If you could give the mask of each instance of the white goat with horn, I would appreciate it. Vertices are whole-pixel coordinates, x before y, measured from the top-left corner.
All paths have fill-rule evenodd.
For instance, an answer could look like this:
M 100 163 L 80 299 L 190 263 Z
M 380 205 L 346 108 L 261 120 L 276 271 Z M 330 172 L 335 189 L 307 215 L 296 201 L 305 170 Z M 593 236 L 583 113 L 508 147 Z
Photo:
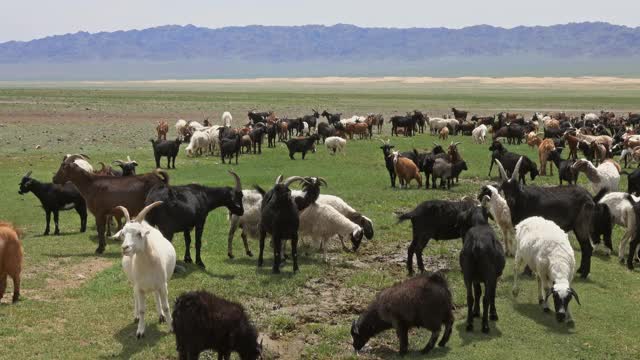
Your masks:
M 128 210 L 121 206 L 115 207 L 123 213 L 127 221 L 123 228 L 113 237 L 123 239 L 122 248 L 123 257 L 122 262 L 123 269 L 133 286 L 134 294 L 134 317 L 138 324 L 136 335 L 138 339 L 144 336 L 145 326 L 144 316 L 146 307 L 145 300 L 145 293 L 154 292 L 160 323 L 168 322 L 171 331 L 172 321 L 168 298 L 168 281 L 173 274 L 176 262 L 176 253 L 172 244 L 155 228 L 149 225 L 144 219 L 148 212 L 163 202 L 159 201 L 144 207 L 132 222 Z

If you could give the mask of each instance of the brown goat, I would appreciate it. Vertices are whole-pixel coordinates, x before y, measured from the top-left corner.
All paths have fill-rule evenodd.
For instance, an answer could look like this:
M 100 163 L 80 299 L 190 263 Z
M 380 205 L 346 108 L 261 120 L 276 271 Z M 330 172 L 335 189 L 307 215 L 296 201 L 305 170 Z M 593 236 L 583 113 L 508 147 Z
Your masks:
M 542 139 L 539 137 L 538 137 L 536 132 L 534 131 L 527 133 L 527 143 L 531 148 L 540 146 L 541 142 L 542 144 Z
M 168 185 L 169 177 L 166 171 L 157 169 L 150 173 L 143 175 L 120 177 L 101 176 L 85 172 L 73 162 L 63 161 L 59 171 L 53 178 L 53 183 L 63 184 L 69 180 L 76 186 L 85 200 L 88 208 L 95 217 L 99 243 L 96 253 L 100 254 L 104 252 L 106 244 L 105 236 L 106 224 L 108 216 L 122 217 L 124 216 L 119 210 L 113 211 L 118 206 L 122 206 L 128 209 L 131 214 L 136 214 L 144 208 L 144 201 L 149 190 L 156 185 L 163 183 Z
M 568 157 L 570 159 L 577 159 L 577 155 L 579 139 L 568 131 L 566 132 L 565 132 L 562 138 L 566 141 L 569 147 L 570 151 Z
M 166 136 L 169 130 L 169 126 L 167 122 L 165 121 L 159 121 L 156 127 L 157 135 L 157 140 L 166 140 Z
M 461 142 L 451 142 L 451 143 L 448 148 L 447 153 L 447 159 L 450 163 L 454 164 L 459 162 L 463 160 L 461 156 L 457 147 Z
M 399 180 L 401 189 L 404 185 L 404 187 L 409 188 L 411 180 L 414 179 L 418 182 L 418 188 L 422 188 L 422 180 L 421 175 L 418 168 L 413 161 L 405 157 L 401 157 L 397 151 L 395 151 L 388 156 L 393 159 L 394 169 Z
M 22 267 L 23 251 L 22 245 L 20 239 L 22 235 L 21 231 L 8 222 L 0 222 L 0 300 L 3 298 L 7 284 L 7 277 L 11 277 L 13 284 L 13 294 L 12 303 L 19 301 L 20 291 L 20 275 Z
M 543 140 L 540 144 L 538 148 L 538 152 L 540 164 L 540 176 L 546 176 L 546 166 L 548 157 L 551 152 L 556 149 L 553 140 L 549 138 Z M 549 162 L 550 175 L 553 176 L 553 162 Z
M 449 131 L 448 126 L 447 128 L 446 126 L 442 128 L 439 133 L 439 139 L 446 140 L 448 139 Z

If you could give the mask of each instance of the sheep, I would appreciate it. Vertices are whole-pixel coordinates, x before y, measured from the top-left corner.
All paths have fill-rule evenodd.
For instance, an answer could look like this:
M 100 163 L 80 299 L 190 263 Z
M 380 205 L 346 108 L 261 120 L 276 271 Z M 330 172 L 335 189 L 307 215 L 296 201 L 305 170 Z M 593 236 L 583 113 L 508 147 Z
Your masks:
M 346 140 L 336 136 L 330 136 L 332 137 L 327 137 L 325 140 L 325 145 L 327 149 L 331 155 L 335 155 L 337 153 L 342 153 L 343 155 L 347 155 L 346 154 L 345 150 L 347 141 Z
M 486 141 L 486 135 L 488 130 L 486 124 L 482 124 L 474 128 L 472 132 L 472 136 L 474 143 L 480 144 L 484 144 Z
M 517 283 L 519 266 L 524 263 L 537 274 L 538 288 L 538 302 L 543 305 L 544 312 L 549 312 L 548 298 L 552 294 L 557 322 L 563 322 L 567 320 L 570 324 L 573 320 L 569 308 L 569 301 L 575 296 L 576 302 L 580 305 L 578 294 L 571 286 L 575 270 L 575 259 L 573 250 L 566 234 L 561 227 L 554 222 L 538 216 L 534 216 L 526 219 L 516 225 L 516 252 L 514 262 L 514 282 L 512 291 L 515 298 L 519 292 Z
M 320 204 L 314 201 L 301 212 L 299 218 L 299 237 L 309 236 L 314 243 L 323 249 L 323 259 L 325 263 L 328 262 L 327 253 L 328 243 L 329 239 L 335 236 L 339 236 L 342 242 L 342 237 L 349 237 L 352 244 L 352 250 L 356 252 L 359 247 L 363 236 L 363 229 L 342 214 L 330 205 Z M 306 193 L 313 192 L 319 194 L 319 189 L 320 183 L 327 184 L 322 178 L 308 178 L 307 182 L 303 186 Z M 301 198 L 295 197 L 296 201 Z
M 444 127 L 440 130 L 439 135 L 439 139 L 446 140 L 448 139 L 449 131 L 448 127 Z
M 136 215 L 144 206 L 144 201 L 149 190 L 160 183 L 168 184 L 169 177 L 166 171 L 157 169 L 150 173 L 142 175 L 122 177 L 109 177 L 99 176 L 86 172 L 78 167 L 72 160 L 67 159 L 61 164 L 60 171 L 53 177 L 53 182 L 57 184 L 63 184 L 68 181 L 72 182 L 85 200 L 88 208 L 95 217 L 98 236 L 98 247 L 95 252 L 99 254 L 104 252 L 106 245 L 105 232 L 108 215 L 116 215 L 113 210 L 118 205 L 124 206 Z
M 274 187 L 266 193 L 260 186 L 256 186 L 256 190 L 262 195 L 260 226 L 260 248 L 258 262 L 260 268 L 263 264 L 263 260 L 264 244 L 267 232 L 272 234 L 272 241 L 274 253 L 272 272 L 275 274 L 280 274 L 280 266 L 282 243 L 283 239 L 290 239 L 291 243 L 293 263 L 293 272 L 299 271 L 297 256 L 298 231 L 299 227 L 299 211 L 305 210 L 295 203 L 291 196 L 289 185 L 297 181 L 305 181 L 303 177 L 297 176 L 290 177 L 283 181 L 281 174 L 276 180 Z
M 228 171 L 235 181 L 235 187 L 210 187 L 194 184 L 179 186 L 157 186 L 150 190 L 144 204 L 150 204 L 161 200 L 163 204 L 149 213 L 147 221 L 151 226 L 157 226 L 165 238 L 171 242 L 175 233 L 183 232 L 185 241 L 185 248 L 184 263 L 193 263 L 190 251 L 191 237 L 190 232 L 195 226 L 195 235 L 196 265 L 206 268 L 201 258 L 201 241 L 207 216 L 213 210 L 224 205 L 232 215 L 243 216 L 243 197 L 240 179 L 236 173 Z
M 511 219 L 511 213 L 507 202 L 500 194 L 497 188 L 491 185 L 486 185 L 482 187 L 477 199 L 482 202 L 482 205 L 486 207 L 495 223 L 497 224 L 501 231 L 506 253 L 508 256 L 512 256 L 514 253 L 513 245 L 514 229 Z
M 197 131 L 192 134 L 188 146 L 186 147 L 186 151 L 188 156 L 201 155 L 209 148 L 210 141 L 210 137 L 206 132 L 202 131 Z
M 552 139 L 544 139 L 541 143 L 538 148 L 538 152 L 540 164 L 540 176 L 546 176 L 546 168 L 547 160 L 551 151 L 552 151 L 556 148 Z M 553 176 L 553 166 L 551 162 L 549 165 L 550 175 Z
M 398 151 L 393 151 L 391 155 L 393 162 L 395 172 L 397 177 L 399 178 L 400 186 L 402 189 L 404 187 L 408 189 L 410 185 L 411 180 L 414 179 L 418 182 L 418 188 L 422 188 L 422 180 L 421 175 L 418 168 L 413 161 L 404 157 L 400 157 Z
M 21 195 L 31 192 L 38 198 L 46 214 L 46 227 L 43 235 L 48 235 L 50 231 L 50 223 L 51 213 L 53 213 L 55 227 L 54 231 L 54 235 L 59 235 L 59 211 L 75 209 L 80 217 L 80 232 L 86 232 L 87 212 L 86 203 L 79 191 L 73 184 L 67 182 L 63 185 L 48 183 L 43 183 L 31 177 L 31 170 L 22 177 L 18 193 Z
M 181 294 L 176 300 L 173 312 L 173 327 L 179 359 L 190 360 L 197 360 L 201 351 L 210 350 L 218 351 L 218 358 L 229 360 L 232 352 L 237 352 L 241 360 L 255 360 L 261 358 L 262 350 L 262 343 L 257 342 L 258 332 L 251 322 L 242 305 L 229 301 L 205 291 L 194 291 Z
M 168 132 L 169 128 L 168 123 L 165 121 L 159 121 L 157 124 L 156 128 L 157 134 L 157 139 L 158 141 L 162 140 L 166 140 L 166 136 Z
M 451 334 L 454 321 L 452 296 L 446 278 L 440 272 L 425 274 L 411 278 L 381 291 L 376 298 L 358 318 L 352 322 L 351 331 L 354 349 L 358 351 L 364 347 L 370 338 L 387 329 L 394 328 L 399 339 L 400 345 L 399 354 L 404 355 L 408 349 L 408 332 L 411 327 L 424 327 L 432 332 L 430 339 L 426 346 L 421 350 L 424 355 L 433 349 L 440 333 L 443 324 L 445 328 L 444 334 L 437 346 L 444 347 L 447 343 Z
M 222 114 L 221 119 L 221 121 L 224 127 L 230 127 L 232 122 L 233 118 L 230 112 L 226 111 Z
M 410 275 L 414 273 L 413 266 L 413 255 L 416 255 L 418 267 L 421 272 L 425 271 L 422 254 L 425 247 L 432 238 L 438 240 L 448 240 L 455 239 L 460 237 L 460 233 L 456 227 L 458 214 L 476 205 L 470 201 L 457 201 L 431 200 L 420 203 L 413 211 L 402 214 L 398 217 L 398 224 L 406 220 L 411 220 L 412 226 L 412 241 L 408 248 L 407 265 L 407 270 Z
M 172 168 L 175 169 L 175 160 L 178 154 L 181 143 L 181 139 L 176 139 L 173 141 L 169 141 L 165 140 L 161 141 L 155 141 L 154 139 L 150 139 L 153 149 L 156 166 L 156 168 L 160 168 L 160 161 L 161 157 L 166 156 L 167 158 L 167 168 L 170 169 Z M 190 147 L 196 137 L 197 133 L 192 136 L 191 142 L 189 145 Z M 188 146 L 186 151 L 190 154 L 190 149 Z
M 145 327 L 145 294 L 151 292 L 155 294 L 160 323 L 167 322 L 171 332 L 172 320 L 168 299 L 168 282 L 174 272 L 176 261 L 176 252 L 171 243 L 164 238 L 160 231 L 151 226 L 144 220 L 147 213 L 155 207 L 159 206 L 163 202 L 156 202 L 143 208 L 132 222 L 127 208 L 120 206 L 116 207 L 125 215 L 126 223 L 122 229 L 113 237 L 122 240 L 122 267 L 133 287 L 134 297 L 134 317 L 138 324 L 136 334 L 137 339 L 144 337 Z
M 562 185 L 563 184 L 563 180 L 568 182 L 570 184 L 577 184 L 577 181 L 579 174 L 578 172 L 574 172 L 571 167 L 576 161 L 572 159 L 563 160 L 560 155 L 563 148 L 557 148 L 550 152 L 548 156 L 547 160 L 551 161 L 555 164 L 558 169 L 559 184 Z
M 436 181 L 439 177 L 441 180 L 440 187 L 443 188 L 445 187 L 445 180 L 447 189 L 450 189 L 452 183 L 454 178 L 458 177 L 460 173 L 464 170 L 468 170 L 468 168 L 465 161 L 459 161 L 455 163 L 451 163 L 444 159 L 439 158 L 435 159 L 432 172 L 433 188 L 436 189 Z
M 22 232 L 10 223 L 0 221 L 0 301 L 3 297 L 6 289 L 7 281 L 7 277 L 11 278 L 13 282 L 13 293 L 12 302 L 15 303 L 19 300 L 20 296 L 21 275 L 23 256 L 23 248 L 20 239 L 22 236 Z
M 601 164 L 596 168 L 591 162 L 585 159 L 579 159 L 571 167 L 574 172 L 584 172 L 591 183 L 592 190 L 596 193 L 603 189 L 607 189 L 610 193 L 618 190 L 620 177 L 619 168 L 611 159 L 607 160 Z
M 463 247 L 460 253 L 459 260 L 464 279 L 467 295 L 467 331 L 473 331 L 473 318 L 480 316 L 480 306 L 481 284 L 484 283 L 485 291 L 483 301 L 482 324 L 482 333 L 489 333 L 489 319 L 497 321 L 498 317 L 495 305 L 495 298 L 498 279 L 502 274 L 505 266 L 505 258 L 503 249 L 494 232 L 487 222 L 487 215 L 485 207 L 473 207 L 458 215 L 458 226 L 463 237 Z
M 315 141 L 319 139 L 318 134 L 312 134 L 311 136 L 304 138 L 299 139 L 295 138 L 294 139 L 290 139 L 285 143 L 289 151 L 289 158 L 295 161 L 294 154 L 299 152 L 302 153 L 302 159 L 304 160 L 307 152 L 311 151 L 315 153 Z
M 580 246 L 582 254 L 581 263 L 578 271 L 584 279 L 589 275 L 591 265 L 592 247 L 590 240 L 591 225 L 595 206 L 593 198 L 586 189 L 576 186 L 565 187 L 561 186 L 549 187 L 523 186 L 518 183 L 518 173 L 522 163 L 522 159 L 517 163 L 511 178 L 508 177 L 501 163 L 497 161 L 501 176 L 503 180 L 499 190 L 503 193 L 511 211 L 512 223 L 517 223 L 531 216 L 541 216 L 549 220 L 553 221 L 565 231 L 573 231 Z

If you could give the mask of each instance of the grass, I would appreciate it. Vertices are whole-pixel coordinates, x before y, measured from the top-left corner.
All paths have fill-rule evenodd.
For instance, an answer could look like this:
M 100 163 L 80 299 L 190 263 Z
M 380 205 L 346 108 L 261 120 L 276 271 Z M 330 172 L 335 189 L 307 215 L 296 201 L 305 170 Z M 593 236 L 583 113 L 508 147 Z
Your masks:
M 230 110 L 239 124 L 248 108 L 273 109 L 279 114 L 306 114 L 310 107 L 337 109 L 346 114 L 381 111 L 386 117 L 419 107 L 431 114 L 444 114 L 451 105 L 483 114 L 505 109 L 571 109 L 576 112 L 604 108 L 626 111 L 635 110 L 638 89 L 599 89 L 549 90 L 514 88 L 438 88 L 426 86 L 388 89 L 338 88 L 190 89 L 0 89 L 0 142 L 3 152 L 0 192 L 3 198 L 0 219 L 12 221 L 25 230 L 24 246 L 26 254 L 23 282 L 23 300 L 16 305 L 0 304 L 0 358 L 134 358 L 143 359 L 176 358 L 175 341 L 165 325 L 157 325 L 157 315 L 150 311 L 145 339 L 136 341 L 132 315 L 132 292 L 120 267 L 119 243 L 109 240 L 104 256 L 95 256 L 96 241 L 94 220 L 90 217 L 88 233 L 78 234 L 79 219 L 73 211 L 60 215 L 62 236 L 40 236 L 44 229 L 44 215 L 34 195 L 17 195 L 19 178 L 30 169 L 36 179 L 49 180 L 64 153 L 87 152 L 94 164 L 131 156 L 140 163 L 139 172 L 151 171 L 154 165 L 148 139 L 154 135 L 155 120 L 194 117 Z M 375 222 L 375 240 L 364 243 L 357 254 L 344 253 L 337 248 L 330 252 L 331 263 L 323 264 L 321 255 L 309 248 L 302 251 L 300 272 L 292 275 L 290 261 L 280 276 L 270 274 L 271 254 L 267 252 L 265 268 L 257 269 L 256 259 L 245 256 L 239 239 L 234 240 L 235 260 L 226 257 L 227 213 L 221 209 L 211 212 L 205 229 L 203 257 L 207 270 L 188 265 L 186 273 L 176 275 L 169 284 L 171 301 L 186 290 L 205 289 L 244 304 L 261 333 L 270 337 L 267 357 L 332 359 L 354 358 L 349 335 L 350 323 L 379 290 L 407 277 L 403 262 L 411 232 L 407 224 L 397 225 L 393 211 L 409 209 L 427 199 L 454 199 L 473 194 L 488 180 L 489 146 L 472 144 L 469 137 L 455 137 L 470 168 L 451 191 L 415 189 L 407 190 L 391 189 L 377 140 L 348 142 L 346 156 L 331 156 L 322 148 L 304 160 L 289 161 L 282 144 L 260 155 L 241 156 L 239 165 L 221 165 L 217 157 L 189 158 L 180 153 L 176 170 L 169 171 L 173 185 L 195 182 L 221 186 L 234 183 L 225 169 L 234 168 L 247 189 L 255 183 L 268 188 L 278 174 L 325 176 L 330 186 L 323 191 L 340 196 Z M 511 297 L 512 263 L 510 258 L 498 290 L 497 305 L 500 321 L 491 324 L 491 335 L 464 332 L 465 294 L 457 258 L 461 243 L 457 241 L 431 242 L 424 251 L 428 270 L 446 269 L 457 305 L 455 330 L 447 348 L 434 350 L 427 358 L 479 359 L 488 358 L 637 358 L 640 353 L 637 337 L 640 325 L 634 318 L 640 293 L 638 271 L 630 272 L 613 257 L 596 252 L 589 280 L 574 280 L 583 306 L 572 303 L 575 329 L 558 323 L 537 306 L 535 280 L 522 279 L 520 296 L 515 300 Z M 371 340 L 361 359 L 395 358 L 399 343 L 392 330 Z M 429 148 L 437 138 L 426 134 L 411 138 L 392 138 L 397 149 Z M 421 358 L 416 351 L 425 345 L 429 335 L 421 329 L 410 334 L 410 358 Z M 173 239 L 180 260 L 185 249 L 181 235 Z M 507 147 L 538 159 L 526 145 Z M 535 184 L 557 184 L 556 176 L 537 178 Z M 622 232 L 616 229 L 613 242 L 616 247 Z M 249 242 L 255 254 L 258 244 Z M 624 176 L 620 188 L 627 188 Z

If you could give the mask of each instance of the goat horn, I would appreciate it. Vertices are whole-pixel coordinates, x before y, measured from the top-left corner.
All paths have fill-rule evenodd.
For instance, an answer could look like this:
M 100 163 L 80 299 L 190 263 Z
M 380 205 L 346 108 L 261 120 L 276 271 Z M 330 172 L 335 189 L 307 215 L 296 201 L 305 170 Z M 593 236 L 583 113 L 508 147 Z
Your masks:
M 276 179 L 275 184 L 276 185 L 281 183 L 283 178 L 283 175 L 279 175 Z
M 99 170 L 100 172 L 104 171 L 106 167 L 104 163 L 103 162 L 99 162 L 100 166 L 101 164 L 101 169 Z
M 81 153 L 82 154 L 78 154 L 83 157 L 87 160 L 90 160 L 90 157 L 86 155 Z
M 154 208 L 162 204 L 164 202 L 160 201 L 156 201 L 142 209 L 136 217 L 134 221 L 141 223 L 145 218 L 148 212 L 152 210 Z
M 296 181 L 301 181 L 307 183 L 309 183 L 306 179 L 300 176 L 293 176 L 291 177 L 290 177 L 285 180 L 284 179 L 283 185 L 285 185 L 287 187 Z
M 238 175 L 234 172 L 232 171 L 228 171 L 230 175 L 231 175 L 234 177 L 235 181 L 235 189 L 233 189 L 237 192 L 242 191 L 242 189 L 240 179 Z
M 462 143 L 460 142 L 456 142 L 452 145 L 455 146 L 456 146 Z
M 29 178 L 32 173 L 32 171 L 29 171 L 22 177 Z
M 504 168 L 500 161 L 497 159 L 495 160 L 498 165 L 499 172 L 502 180 L 508 180 L 508 177 Z
M 438 143 L 434 142 L 433 141 L 434 146 L 440 146 Z
M 127 162 L 132 162 L 129 155 L 127 155 Z
M 125 163 L 121 160 L 116 160 L 111 163 L 113 164 L 121 166 Z
M 131 221 L 130 219 L 130 215 L 128 211 L 125 207 L 121 206 L 118 206 L 113 209 L 115 209 L 120 210 L 123 214 L 127 223 Z
M 570 288 L 571 293 L 572 293 L 575 298 L 577 303 L 581 306 L 577 292 L 572 288 Z
M 486 207 L 486 204 L 490 201 L 490 197 L 488 195 L 484 195 L 482 198 L 481 205 L 484 207 Z
M 327 187 L 328 187 L 328 185 L 325 179 L 321 177 L 319 177 L 317 178 L 320 183 Z
M 516 164 L 516 165 L 512 174 L 512 175 L 511 179 L 517 181 L 518 181 L 519 176 L 519 172 L 523 157 L 521 156 Z

